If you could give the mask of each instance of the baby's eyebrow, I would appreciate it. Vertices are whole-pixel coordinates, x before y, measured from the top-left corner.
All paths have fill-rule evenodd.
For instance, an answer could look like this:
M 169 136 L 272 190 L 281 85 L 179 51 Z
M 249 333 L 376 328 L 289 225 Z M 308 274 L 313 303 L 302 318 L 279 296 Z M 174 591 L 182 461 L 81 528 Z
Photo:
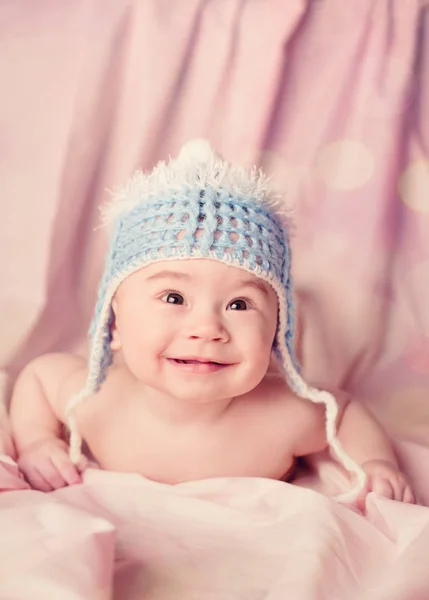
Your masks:
M 242 287 L 252 287 L 262 292 L 266 295 L 267 295 L 268 297 L 269 293 L 266 285 L 262 280 L 252 278 L 241 280 L 240 279 L 239 284 Z
M 154 281 L 167 278 L 181 280 L 188 280 L 192 279 L 191 275 L 187 273 L 175 271 L 168 270 L 164 270 L 156 273 L 147 278 L 147 281 Z M 261 280 L 254 278 L 248 278 L 244 279 L 239 279 L 237 282 L 237 287 L 250 287 L 260 291 L 264 294 L 268 296 L 269 294 L 266 284 Z
M 170 278 L 182 280 L 188 280 L 190 279 L 190 275 L 186 273 L 174 271 L 166 270 L 164 270 L 154 274 L 147 278 L 147 281 L 154 281 L 154 280 Z

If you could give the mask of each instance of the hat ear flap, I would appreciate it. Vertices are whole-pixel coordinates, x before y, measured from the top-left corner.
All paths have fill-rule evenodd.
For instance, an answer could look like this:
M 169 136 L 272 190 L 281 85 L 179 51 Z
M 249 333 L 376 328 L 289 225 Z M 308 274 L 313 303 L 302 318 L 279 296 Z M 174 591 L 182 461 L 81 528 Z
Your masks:
M 325 404 L 325 419 L 326 437 L 328 444 L 338 460 L 346 470 L 356 475 L 356 484 L 350 491 L 337 497 L 337 500 L 344 502 L 354 501 L 366 484 L 366 475 L 364 471 L 348 454 L 343 448 L 337 437 L 337 418 L 339 410 L 335 397 L 327 391 L 322 391 L 308 385 L 302 377 L 295 359 L 293 346 L 294 336 L 294 315 L 293 311 L 294 305 L 293 299 L 292 284 L 290 273 L 291 255 L 289 246 L 285 233 L 285 258 L 283 266 L 282 280 L 280 288 L 277 292 L 279 301 L 279 311 L 277 337 L 275 349 L 290 389 L 299 397 L 317 404 Z
M 111 304 L 113 295 L 118 283 L 113 280 L 112 285 L 108 288 L 102 283 L 96 311 L 90 330 L 91 338 L 91 345 L 89 354 L 88 373 L 85 387 L 77 394 L 71 397 L 66 406 L 66 418 L 70 436 L 69 440 L 70 458 L 75 465 L 81 461 L 81 453 L 82 439 L 78 430 L 75 414 L 75 410 L 78 405 L 97 392 L 106 378 L 108 369 L 113 362 L 112 341 L 112 323 L 115 319 Z
M 109 327 L 110 337 L 110 348 L 112 352 L 118 351 L 122 348 L 122 344 L 116 321 L 117 320 L 116 313 L 116 301 L 114 297 L 112 301 L 112 306 L 110 323 Z

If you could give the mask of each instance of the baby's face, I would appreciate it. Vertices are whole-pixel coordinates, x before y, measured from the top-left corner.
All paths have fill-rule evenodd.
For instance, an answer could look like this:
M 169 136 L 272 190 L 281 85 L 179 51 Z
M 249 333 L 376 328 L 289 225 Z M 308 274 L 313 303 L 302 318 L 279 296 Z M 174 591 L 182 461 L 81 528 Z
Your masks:
M 194 402 L 205 402 L 237 396 L 250 391 L 263 379 L 268 367 L 277 324 L 277 297 L 270 285 L 241 269 L 208 259 L 162 261 L 144 268 L 131 275 L 120 285 L 113 303 L 115 315 L 112 348 L 121 351 L 126 364 L 133 375 L 147 385 L 175 397 Z

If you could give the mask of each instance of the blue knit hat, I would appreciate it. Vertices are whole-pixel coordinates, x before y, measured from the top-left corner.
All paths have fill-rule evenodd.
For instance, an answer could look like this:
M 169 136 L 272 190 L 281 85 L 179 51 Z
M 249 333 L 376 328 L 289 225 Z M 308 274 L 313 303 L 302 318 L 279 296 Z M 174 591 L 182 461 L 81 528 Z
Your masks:
M 113 222 L 113 232 L 90 331 L 91 341 L 86 387 L 68 403 L 67 413 L 70 436 L 70 457 L 77 463 L 81 455 L 81 440 L 74 415 L 75 406 L 98 391 L 106 378 L 109 367 L 113 359 L 111 347 L 112 300 L 117 289 L 127 276 L 147 265 L 171 259 L 203 258 L 220 261 L 247 271 L 269 283 L 277 294 L 279 308 L 274 350 L 282 367 L 289 386 L 299 397 L 326 405 L 326 432 L 328 441 L 342 465 L 357 475 L 359 491 L 364 483 L 365 473 L 344 451 L 336 438 L 336 420 L 338 409 L 335 398 L 330 393 L 310 387 L 302 378 L 294 356 L 293 342 L 294 332 L 291 269 L 291 255 L 287 224 L 283 206 L 270 187 L 264 174 L 254 168 L 250 172 L 239 166 L 228 163 L 215 154 L 208 143 L 201 139 L 186 144 L 177 159 L 159 163 L 149 175 L 139 171 L 121 188 L 114 193 L 113 201 L 104 209 L 104 222 Z

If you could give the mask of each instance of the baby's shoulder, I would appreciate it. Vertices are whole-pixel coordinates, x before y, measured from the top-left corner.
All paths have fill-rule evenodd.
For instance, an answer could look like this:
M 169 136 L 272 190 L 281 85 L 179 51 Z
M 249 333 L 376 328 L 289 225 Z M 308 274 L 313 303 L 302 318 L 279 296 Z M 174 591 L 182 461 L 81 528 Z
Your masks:
M 57 416 L 61 417 L 63 412 L 65 400 L 70 394 L 76 393 L 85 381 L 87 373 L 87 368 L 85 359 L 77 355 L 69 353 L 49 353 L 37 357 L 26 366 L 20 375 L 17 384 L 21 380 L 33 379 L 40 388 L 50 404 L 56 413 L 61 413 Z
M 99 426 L 99 418 L 100 412 L 105 416 L 115 411 L 118 405 L 124 406 L 127 396 L 127 391 L 129 387 L 129 381 L 123 369 L 112 364 L 109 368 L 106 378 L 98 391 L 85 398 L 85 400 L 77 405 L 75 415 L 78 421 L 82 426 L 87 427 L 95 418 Z M 68 404 L 71 398 L 82 391 L 86 387 L 88 371 L 86 363 L 81 367 L 72 372 L 62 385 L 59 396 L 60 406 L 64 415 Z M 120 397 L 121 402 L 117 403 Z
M 327 443 L 325 430 L 326 408 L 325 403 L 317 403 L 305 398 L 300 397 L 290 390 L 283 377 L 274 373 L 266 377 L 255 392 L 255 400 L 266 415 L 272 422 L 274 426 L 281 426 L 293 445 L 297 455 L 303 455 L 324 449 Z M 349 395 L 343 390 L 324 389 L 333 395 L 337 403 L 338 409 L 337 424 L 341 417 L 342 413 L 349 400 Z
M 47 353 L 36 358 L 27 364 L 20 375 L 20 378 L 29 377 L 35 377 L 42 385 L 47 395 L 52 396 L 48 393 L 52 388 L 56 388 L 72 375 L 78 371 L 86 370 L 86 362 L 82 357 L 69 353 Z
M 279 408 L 285 407 L 289 410 L 299 411 L 303 413 L 325 413 L 325 404 L 314 402 L 306 398 L 302 398 L 292 391 L 287 384 L 283 376 L 275 373 L 267 375 L 258 387 L 252 392 L 262 401 L 267 401 Z M 334 398 L 338 406 L 338 412 L 341 413 L 350 400 L 350 395 L 343 390 L 316 386 L 313 389 L 323 390 L 330 393 Z

